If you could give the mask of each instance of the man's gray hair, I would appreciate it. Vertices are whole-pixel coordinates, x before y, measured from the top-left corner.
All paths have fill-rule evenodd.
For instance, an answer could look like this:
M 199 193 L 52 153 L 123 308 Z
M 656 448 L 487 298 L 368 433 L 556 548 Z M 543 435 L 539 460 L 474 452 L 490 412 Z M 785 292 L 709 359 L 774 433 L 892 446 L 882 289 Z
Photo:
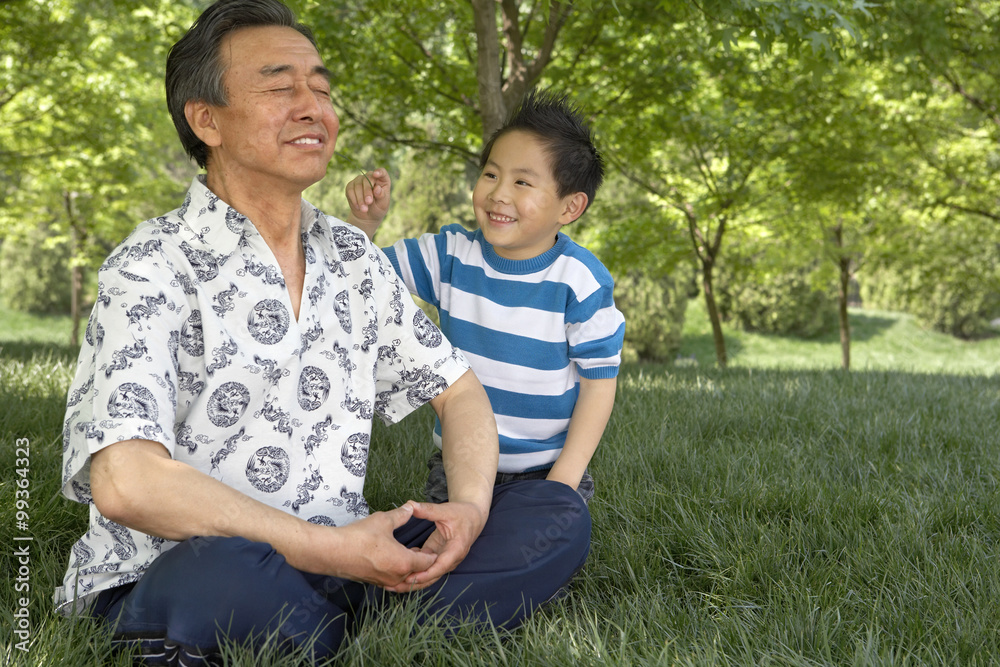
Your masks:
M 223 41 L 230 33 L 243 28 L 267 26 L 291 27 L 306 37 L 316 46 L 315 38 L 308 27 L 298 22 L 293 12 L 279 0 L 220 0 L 204 11 L 190 29 L 171 49 L 167 58 L 165 82 L 167 105 L 185 151 L 202 169 L 207 166 L 209 155 L 208 147 L 193 131 L 185 117 L 185 107 L 188 101 L 202 101 L 210 105 L 225 106 L 228 101 L 223 81 L 225 70 L 220 48 Z

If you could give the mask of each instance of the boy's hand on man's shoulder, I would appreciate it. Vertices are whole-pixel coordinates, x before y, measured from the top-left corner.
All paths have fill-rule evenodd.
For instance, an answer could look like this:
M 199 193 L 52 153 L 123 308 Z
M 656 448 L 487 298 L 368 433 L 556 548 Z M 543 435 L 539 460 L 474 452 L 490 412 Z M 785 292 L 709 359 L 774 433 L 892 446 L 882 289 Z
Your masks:
M 380 168 L 366 174 L 361 174 L 348 183 L 345 192 L 350 208 L 350 213 L 347 221 L 365 232 L 369 239 L 373 239 L 375 233 L 388 211 L 390 202 L 391 180 L 386 169 Z

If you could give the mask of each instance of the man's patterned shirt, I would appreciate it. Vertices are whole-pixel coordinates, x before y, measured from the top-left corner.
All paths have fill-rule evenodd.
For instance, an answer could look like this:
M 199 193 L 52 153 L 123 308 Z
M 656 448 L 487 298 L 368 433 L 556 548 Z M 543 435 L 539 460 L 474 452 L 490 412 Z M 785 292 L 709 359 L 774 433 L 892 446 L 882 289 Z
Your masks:
M 281 271 L 271 251 L 252 223 L 215 196 L 198 176 L 180 209 L 141 224 L 100 269 L 98 298 L 91 315 L 68 399 L 63 437 L 63 495 L 90 506 L 90 530 L 74 545 L 65 579 L 54 598 L 59 605 L 138 579 L 153 560 L 176 543 L 126 528 L 103 517 L 93 504 L 89 485 L 90 455 L 111 444 L 133 438 L 162 443 L 172 456 L 246 494 L 316 524 L 339 526 L 369 514 L 363 492 L 373 415 L 394 423 L 441 392 L 468 369 L 468 363 L 414 304 L 382 253 L 359 231 L 303 202 L 301 223 L 306 269 L 299 319 L 295 320 Z

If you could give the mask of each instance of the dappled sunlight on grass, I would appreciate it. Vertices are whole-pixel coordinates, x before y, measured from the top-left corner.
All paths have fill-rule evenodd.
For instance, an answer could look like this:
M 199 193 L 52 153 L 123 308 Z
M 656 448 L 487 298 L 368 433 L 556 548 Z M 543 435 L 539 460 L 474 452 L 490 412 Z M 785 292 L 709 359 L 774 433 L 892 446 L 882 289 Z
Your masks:
M 912 316 L 891 312 L 851 309 L 849 315 L 851 326 L 851 369 L 895 370 L 915 372 L 930 372 L 992 374 L 1000 373 L 1000 336 L 978 341 L 966 341 L 922 328 Z M 831 369 L 842 367 L 839 330 L 835 329 L 813 339 L 750 333 L 725 325 L 723 329 L 730 367 L 740 368 Z M 711 330 L 702 299 L 694 299 L 689 303 L 679 359 L 688 361 L 692 354 L 700 366 L 715 366 L 716 360 Z

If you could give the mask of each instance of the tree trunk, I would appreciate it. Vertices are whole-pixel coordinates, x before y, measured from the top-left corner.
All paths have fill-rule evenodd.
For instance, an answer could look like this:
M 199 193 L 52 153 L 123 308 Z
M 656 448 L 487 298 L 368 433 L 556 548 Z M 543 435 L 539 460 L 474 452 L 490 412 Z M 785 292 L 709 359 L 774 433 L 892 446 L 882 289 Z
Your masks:
M 70 270 L 71 324 L 70 344 L 73 349 L 80 347 L 79 331 L 82 318 L 81 307 L 82 283 L 82 267 L 78 261 L 81 250 L 81 235 L 73 204 L 76 193 L 64 192 L 64 203 L 68 218 L 70 233 L 70 258 L 71 266 Z
M 850 274 L 849 269 L 850 259 L 841 257 L 840 264 L 839 317 L 840 327 L 840 336 L 842 355 L 842 369 L 850 371 L 851 345 L 851 334 L 848 313 L 848 300 L 849 280 Z
M 843 252 L 843 224 L 838 224 L 833 231 L 834 239 L 838 254 L 837 256 L 839 271 L 838 301 L 840 337 L 842 356 L 842 369 L 850 371 L 851 341 L 851 334 L 848 313 L 848 302 L 850 282 L 850 257 Z
M 721 326 L 721 321 L 714 294 L 713 281 L 714 266 L 721 248 L 721 243 L 726 227 L 726 220 L 725 216 L 720 217 L 712 241 L 708 242 L 698 224 L 698 217 L 692 205 L 688 201 L 676 205 L 684 214 L 687 220 L 689 234 L 694 248 L 695 254 L 701 265 L 702 281 L 705 298 L 706 308 L 712 328 L 717 361 L 720 368 L 726 368 L 728 360 L 725 341 Z
M 502 124 L 506 115 L 501 86 L 499 33 L 497 26 L 497 0 L 472 0 L 474 27 L 477 38 L 477 71 L 479 103 L 483 129 L 483 144 Z
M 721 321 L 714 295 L 713 284 L 713 268 L 714 258 L 704 258 L 702 262 L 703 287 L 707 312 L 711 323 L 718 366 L 724 369 L 727 365 L 727 354 L 726 345 L 721 326 Z
M 74 262 L 71 271 L 71 317 L 72 325 L 70 345 L 74 349 L 80 347 L 79 333 L 82 317 L 81 297 L 82 293 L 82 267 Z

